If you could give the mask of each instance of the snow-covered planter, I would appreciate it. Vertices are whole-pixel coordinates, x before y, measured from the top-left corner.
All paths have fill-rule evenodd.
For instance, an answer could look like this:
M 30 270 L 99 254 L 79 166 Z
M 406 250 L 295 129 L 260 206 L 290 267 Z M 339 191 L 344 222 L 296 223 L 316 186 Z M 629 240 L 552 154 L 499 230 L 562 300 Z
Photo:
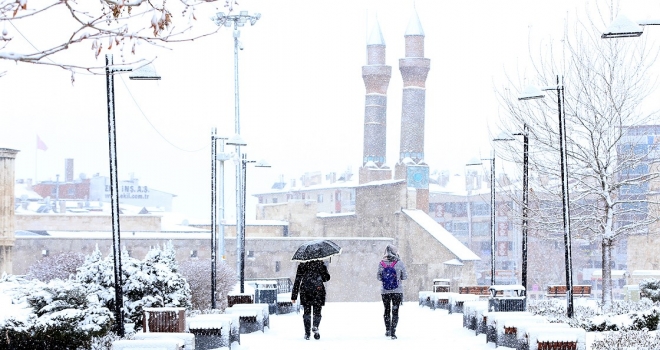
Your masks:
M 655 333 L 655 335 L 645 331 L 622 331 L 618 332 L 606 332 L 596 338 L 591 345 L 591 350 L 608 350 L 631 349 L 660 350 L 660 335 Z
M 55 279 L 46 284 L 37 280 L 19 282 L 17 277 L 12 276 L 1 279 L 0 283 L 18 282 L 11 288 L 3 291 L 11 296 L 13 304 L 24 306 L 24 311 L 19 315 L 11 315 L 0 322 L 0 332 L 3 336 L 4 341 L 0 342 L 0 349 L 73 349 L 80 348 L 91 349 L 93 337 L 101 337 L 109 331 L 113 321 L 112 314 L 99 300 L 93 289 L 72 280 L 63 281 Z
M 648 298 L 654 302 L 660 302 L 660 280 L 651 278 L 643 280 L 639 284 L 640 292 L 640 296 Z

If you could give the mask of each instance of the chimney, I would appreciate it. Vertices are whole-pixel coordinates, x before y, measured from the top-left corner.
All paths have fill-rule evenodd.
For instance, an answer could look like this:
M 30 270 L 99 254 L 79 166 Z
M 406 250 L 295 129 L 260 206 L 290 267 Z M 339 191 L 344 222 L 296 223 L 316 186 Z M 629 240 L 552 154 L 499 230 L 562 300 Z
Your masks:
M 65 159 L 65 181 L 66 183 L 73 182 L 74 172 L 74 161 L 72 158 L 69 158 Z

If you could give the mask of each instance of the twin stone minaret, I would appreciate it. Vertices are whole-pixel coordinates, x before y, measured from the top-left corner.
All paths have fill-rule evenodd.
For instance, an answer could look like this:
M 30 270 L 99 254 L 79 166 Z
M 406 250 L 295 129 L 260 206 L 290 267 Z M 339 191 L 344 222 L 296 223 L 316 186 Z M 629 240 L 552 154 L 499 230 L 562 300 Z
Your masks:
M 428 212 L 429 204 L 429 168 L 424 159 L 424 137 L 426 80 L 430 67 L 430 59 L 424 57 L 424 32 L 417 14 L 414 10 L 405 33 L 405 58 L 399 59 L 399 68 L 403 81 L 401 125 L 399 158 L 394 168 L 394 179 L 405 179 L 410 190 L 415 192 L 416 209 Z M 363 163 L 359 173 L 359 184 L 392 179 L 392 171 L 386 164 L 386 127 L 387 91 L 392 71 L 391 67 L 385 64 L 386 46 L 377 20 L 367 42 L 367 65 L 362 67 L 362 75 L 366 89 L 364 130 Z

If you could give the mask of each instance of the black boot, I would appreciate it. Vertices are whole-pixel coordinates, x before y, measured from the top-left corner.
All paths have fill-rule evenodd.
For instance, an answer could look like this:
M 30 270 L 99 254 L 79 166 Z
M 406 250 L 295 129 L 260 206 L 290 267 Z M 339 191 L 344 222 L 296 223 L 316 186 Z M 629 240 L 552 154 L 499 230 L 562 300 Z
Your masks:
M 318 328 L 320 324 L 321 319 L 321 315 L 314 315 L 313 320 L 313 326 L 312 330 L 314 334 L 314 338 L 317 340 L 320 339 L 320 334 L 318 330 Z
M 310 335 L 311 321 L 311 317 L 308 315 L 303 315 L 303 320 L 305 332 L 304 338 L 309 341 Z
M 390 319 L 389 315 L 384 315 L 384 320 L 386 331 L 385 335 L 388 337 L 391 335 L 390 323 Z
M 391 325 L 390 332 L 391 339 L 397 339 L 397 336 L 395 335 L 398 322 L 398 315 L 396 315 L 392 317 L 392 321 Z

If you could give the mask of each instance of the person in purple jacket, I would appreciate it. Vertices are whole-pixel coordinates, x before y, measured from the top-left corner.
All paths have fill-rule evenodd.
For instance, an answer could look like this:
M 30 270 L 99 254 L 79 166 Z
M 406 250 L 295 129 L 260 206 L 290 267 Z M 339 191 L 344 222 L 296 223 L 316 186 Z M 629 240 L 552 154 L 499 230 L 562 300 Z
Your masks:
M 393 339 L 397 339 L 396 330 L 399 318 L 399 307 L 403 300 L 403 288 L 402 281 L 408 278 L 405 266 L 398 255 L 396 247 L 388 244 L 384 255 L 378 266 L 377 279 L 382 282 L 381 291 L 381 295 L 384 306 L 384 319 L 386 331 L 385 335 Z

